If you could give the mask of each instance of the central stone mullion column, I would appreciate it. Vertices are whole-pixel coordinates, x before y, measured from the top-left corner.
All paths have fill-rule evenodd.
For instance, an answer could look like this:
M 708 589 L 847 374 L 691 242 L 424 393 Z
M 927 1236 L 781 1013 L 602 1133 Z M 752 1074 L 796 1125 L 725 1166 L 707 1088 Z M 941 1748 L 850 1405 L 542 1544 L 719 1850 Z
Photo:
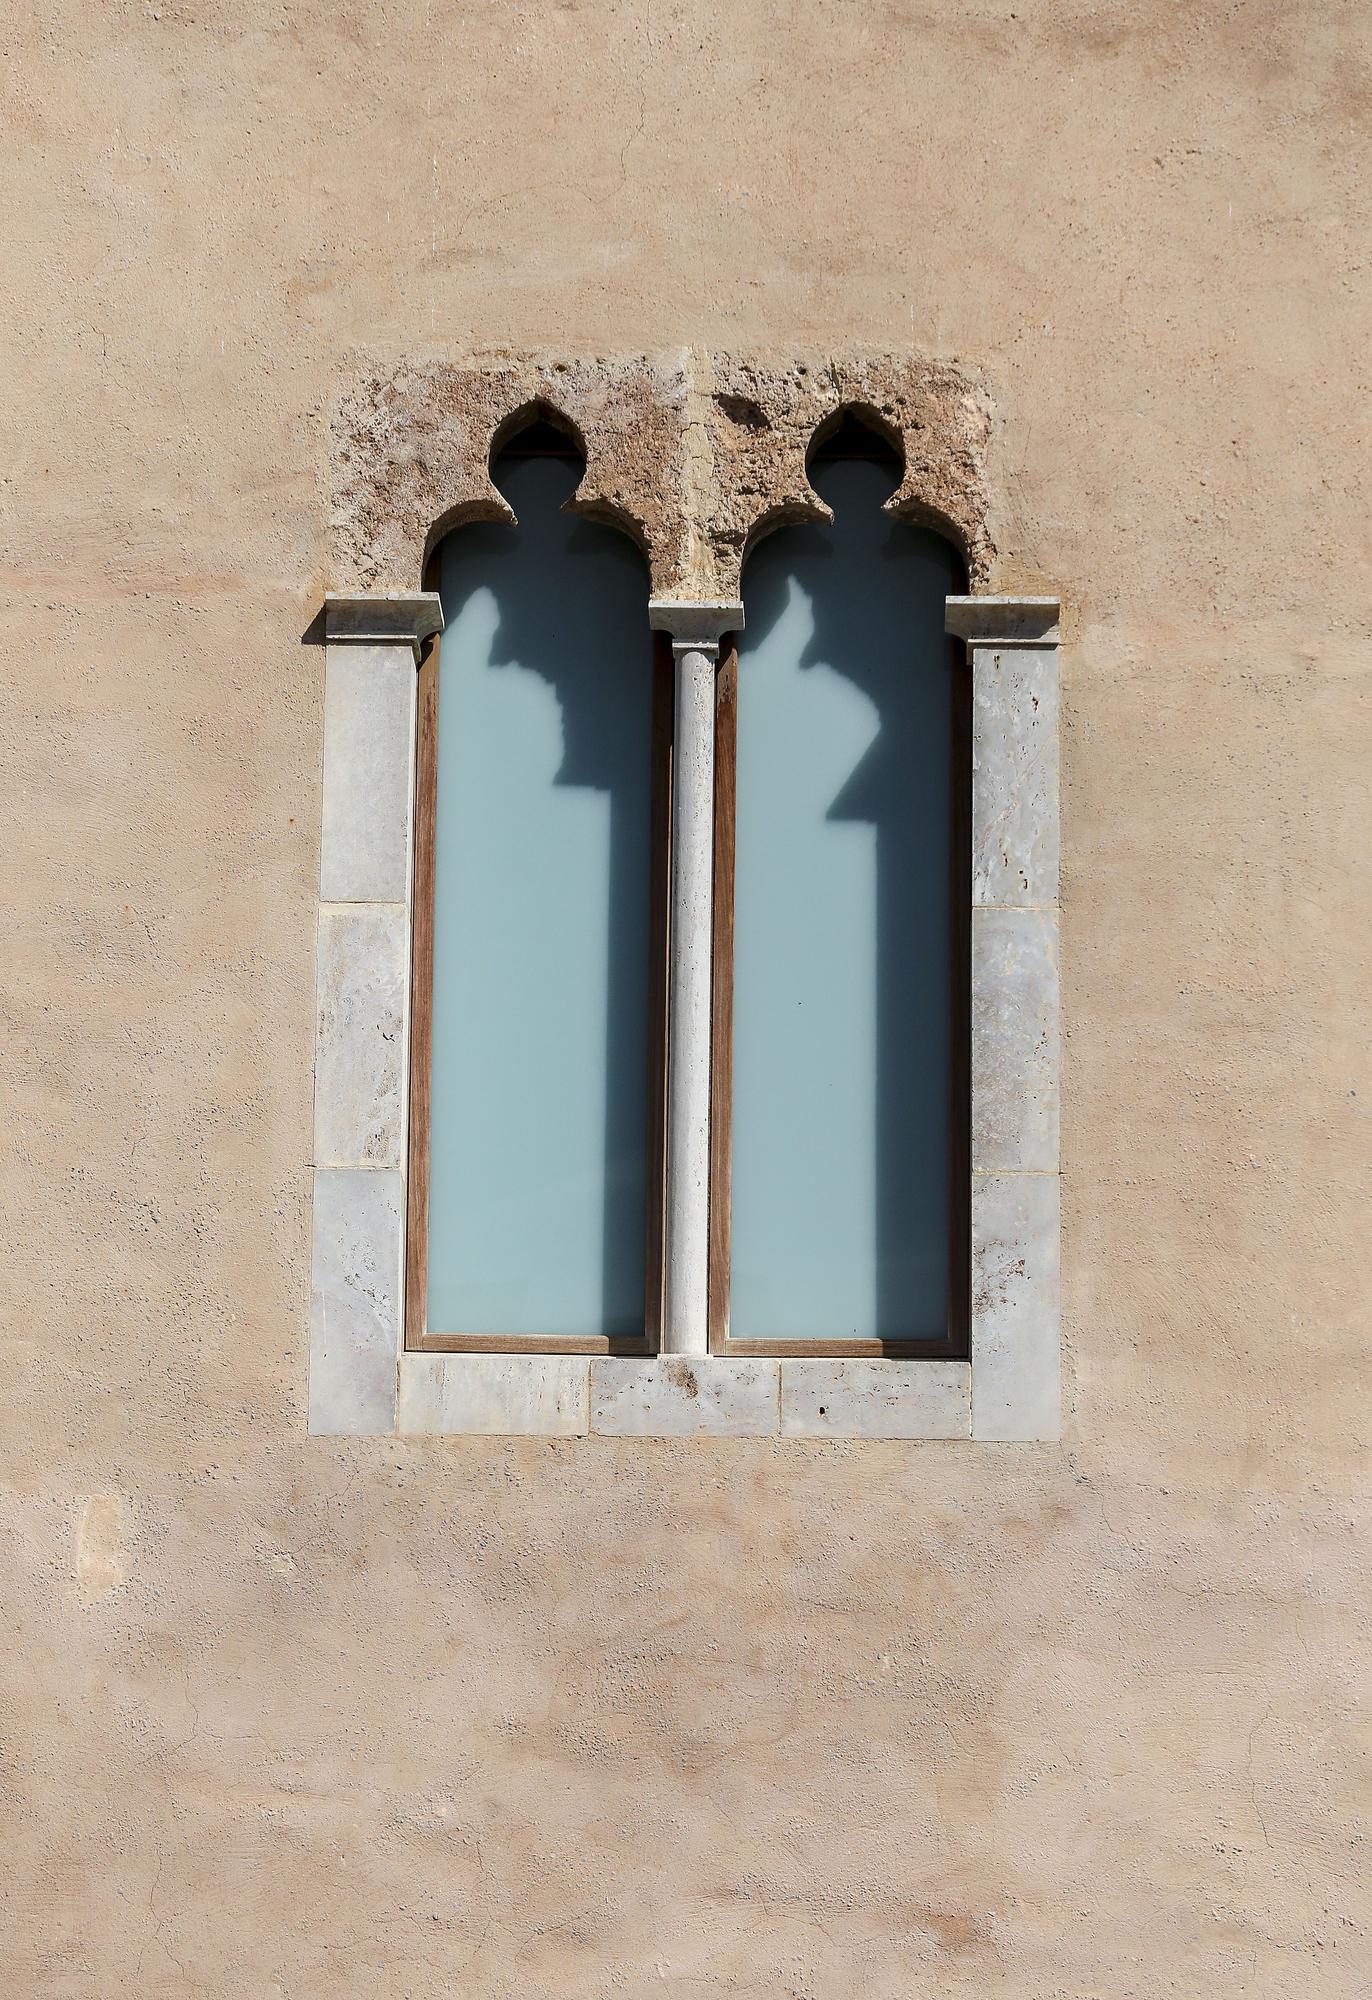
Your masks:
M 663 1353 L 702 1356 L 709 1352 L 708 1322 L 712 977 L 715 681 L 720 639 L 743 628 L 741 603 L 651 601 L 650 625 L 670 635 L 676 670 L 670 913 Z

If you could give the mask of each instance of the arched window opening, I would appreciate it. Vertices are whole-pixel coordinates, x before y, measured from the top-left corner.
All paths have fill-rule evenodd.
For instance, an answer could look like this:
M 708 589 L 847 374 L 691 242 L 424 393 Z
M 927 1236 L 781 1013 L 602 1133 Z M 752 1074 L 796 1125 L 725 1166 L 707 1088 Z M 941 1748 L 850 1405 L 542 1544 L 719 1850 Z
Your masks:
M 716 1343 L 740 1352 L 965 1354 L 967 1333 L 969 677 L 944 632 L 945 597 L 963 588 L 959 557 L 944 540 L 882 511 L 903 476 L 901 455 L 876 424 L 849 410 L 818 434 L 807 466 L 814 489 L 833 511 L 833 523 L 783 528 L 752 551 L 744 572 L 745 635 L 721 670 L 719 763 L 730 812 L 717 818 L 717 937 L 733 939 L 716 957 L 715 1267 L 711 1286 Z
M 585 468 L 578 444 L 537 407 L 511 437 L 498 440 L 491 475 L 516 521 L 462 526 L 438 545 L 429 572 L 444 606 L 443 638 L 421 670 L 418 807 L 410 1308 L 410 1345 L 599 1350 L 645 1345 L 656 1333 L 661 1092 L 657 1088 L 659 878 L 665 864 L 654 773 L 662 758 L 661 702 L 647 622 L 648 576 L 641 554 L 621 535 L 567 510 Z

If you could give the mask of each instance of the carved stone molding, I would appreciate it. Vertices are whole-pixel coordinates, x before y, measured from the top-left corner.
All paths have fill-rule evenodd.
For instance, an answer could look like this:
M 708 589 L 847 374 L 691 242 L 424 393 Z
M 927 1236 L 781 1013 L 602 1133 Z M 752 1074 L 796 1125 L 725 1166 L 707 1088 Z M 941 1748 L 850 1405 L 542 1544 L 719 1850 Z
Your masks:
M 443 532 L 467 519 L 509 519 L 509 509 L 489 480 L 491 447 L 529 405 L 538 405 L 575 431 L 588 461 L 572 510 L 621 527 L 645 552 L 654 597 L 727 600 L 739 596 L 742 561 L 758 535 L 787 522 L 828 516 L 805 476 L 806 454 L 817 433 L 843 408 L 855 407 L 903 453 L 906 474 L 887 511 L 937 527 L 960 547 L 973 590 L 989 581 L 994 552 L 988 532 L 985 458 L 989 427 L 988 401 L 972 377 L 953 364 L 909 354 L 770 359 L 694 350 L 583 360 L 550 356 L 410 360 L 357 381 L 343 397 L 334 420 L 333 585 L 339 591 L 415 591 L 421 587 L 427 556 Z

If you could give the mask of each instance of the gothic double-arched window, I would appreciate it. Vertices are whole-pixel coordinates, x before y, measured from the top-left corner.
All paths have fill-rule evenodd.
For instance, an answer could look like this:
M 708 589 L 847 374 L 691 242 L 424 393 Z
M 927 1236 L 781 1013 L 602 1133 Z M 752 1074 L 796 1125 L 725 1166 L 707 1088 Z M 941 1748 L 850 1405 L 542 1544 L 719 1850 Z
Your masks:
M 753 548 L 743 570 L 744 631 L 719 649 L 715 769 L 710 1294 L 711 1344 L 735 1352 L 965 1355 L 967 1334 L 968 962 L 968 671 L 944 633 L 944 598 L 961 587 L 960 559 L 937 535 L 884 511 L 903 471 L 895 444 L 850 414 L 814 443 L 809 477 L 833 519 L 783 527 Z M 624 533 L 575 509 L 584 459 L 571 432 L 537 410 L 492 459 L 492 480 L 515 518 L 459 526 L 437 547 L 430 570 L 446 625 L 420 670 L 407 1340 L 422 1347 L 653 1352 L 661 1335 L 668 994 L 673 659 L 649 630 L 647 564 Z

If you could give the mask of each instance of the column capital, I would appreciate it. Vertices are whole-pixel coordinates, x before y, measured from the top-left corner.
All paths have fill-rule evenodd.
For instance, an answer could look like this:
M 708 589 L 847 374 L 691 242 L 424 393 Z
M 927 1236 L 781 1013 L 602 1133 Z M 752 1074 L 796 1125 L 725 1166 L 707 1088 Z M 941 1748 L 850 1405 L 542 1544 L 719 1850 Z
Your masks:
M 324 599 L 325 639 L 328 644 L 345 643 L 371 645 L 409 644 L 417 660 L 422 642 L 443 629 L 444 620 L 439 595 L 434 592 L 409 593 L 385 592 L 350 594 L 329 592 Z
M 1024 596 L 1005 594 L 948 596 L 946 600 L 945 630 L 973 646 L 1001 647 L 1014 646 L 1053 647 L 1058 646 L 1060 602 L 1056 596 Z
M 651 599 L 649 603 L 649 620 L 651 629 L 669 633 L 675 654 L 694 651 L 716 658 L 721 640 L 726 633 L 741 631 L 744 625 L 743 603 L 736 601 Z

